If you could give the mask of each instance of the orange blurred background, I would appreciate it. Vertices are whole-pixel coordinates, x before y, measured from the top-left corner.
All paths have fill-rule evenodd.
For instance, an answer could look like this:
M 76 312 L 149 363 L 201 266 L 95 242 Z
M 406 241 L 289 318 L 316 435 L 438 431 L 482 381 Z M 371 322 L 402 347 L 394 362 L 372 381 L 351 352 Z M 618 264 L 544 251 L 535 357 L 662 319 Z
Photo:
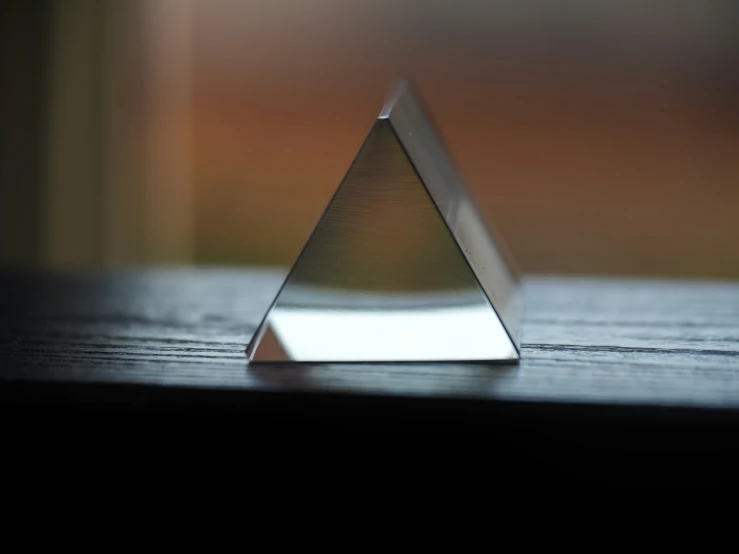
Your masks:
M 413 77 L 482 212 L 503 237 L 522 270 L 529 272 L 739 277 L 739 73 L 739 8 L 733 0 L 622 2 L 473 1 L 221 0 L 71 0 L 39 3 L 40 36 L 48 38 L 39 140 L 38 215 L 13 229 L 40 228 L 36 257 L 5 256 L 4 264 L 30 263 L 63 267 L 116 266 L 147 263 L 290 264 L 352 160 L 396 78 Z

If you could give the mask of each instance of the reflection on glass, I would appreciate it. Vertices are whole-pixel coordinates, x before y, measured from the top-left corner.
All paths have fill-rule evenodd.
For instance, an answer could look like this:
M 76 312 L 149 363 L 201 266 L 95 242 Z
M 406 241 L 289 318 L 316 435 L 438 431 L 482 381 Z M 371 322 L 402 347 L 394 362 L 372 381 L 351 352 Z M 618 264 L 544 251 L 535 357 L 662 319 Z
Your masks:
M 429 168 L 419 169 L 423 156 L 411 157 L 392 120 L 393 110 L 386 109 L 377 121 L 297 261 L 246 352 L 252 361 L 338 362 L 484 360 L 518 360 L 517 346 L 488 298 L 498 293 L 501 305 L 510 305 L 510 291 L 515 290 L 515 278 L 506 266 L 494 270 L 508 280 L 487 294 L 474 263 L 486 268 L 485 252 L 471 261 L 470 256 L 482 249 L 476 243 L 467 248 L 461 239 L 466 228 L 480 229 L 480 222 L 463 222 L 477 214 L 460 212 L 461 201 L 468 201 L 461 188 L 454 189 L 454 198 L 445 196 L 443 205 L 420 178 Z M 487 265 L 504 263 L 495 250 L 496 258 L 487 257 Z M 493 244 L 485 232 L 482 238 Z

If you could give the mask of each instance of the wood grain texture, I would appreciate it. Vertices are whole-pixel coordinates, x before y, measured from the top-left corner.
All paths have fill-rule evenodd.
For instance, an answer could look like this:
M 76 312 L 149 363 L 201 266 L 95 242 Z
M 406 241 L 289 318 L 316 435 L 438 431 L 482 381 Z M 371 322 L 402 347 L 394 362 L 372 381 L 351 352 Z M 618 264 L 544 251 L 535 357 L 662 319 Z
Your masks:
M 248 367 L 243 351 L 285 273 L 276 269 L 161 269 L 108 273 L 7 274 L 0 278 L 0 376 L 4 382 L 106 383 L 151 385 L 214 391 L 352 393 L 372 396 L 568 403 L 613 406 L 739 408 L 739 284 L 727 282 L 696 282 L 539 277 L 526 278 L 522 360 L 519 366 L 439 364 L 399 364 Z

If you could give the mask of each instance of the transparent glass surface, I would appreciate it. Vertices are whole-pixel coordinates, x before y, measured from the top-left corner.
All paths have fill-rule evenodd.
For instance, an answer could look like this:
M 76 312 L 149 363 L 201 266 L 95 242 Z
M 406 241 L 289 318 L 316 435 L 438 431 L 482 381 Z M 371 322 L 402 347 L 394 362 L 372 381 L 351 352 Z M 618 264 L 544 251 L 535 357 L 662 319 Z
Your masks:
M 380 117 L 388 120 L 450 230 L 486 294 L 491 300 L 507 331 L 518 348 L 520 323 L 520 298 L 517 271 L 502 241 L 490 226 L 485 224 L 467 190 L 419 96 L 408 81 L 403 81 L 382 110 Z
M 379 118 L 287 278 L 246 352 L 251 361 L 333 362 L 456 361 L 518 360 L 518 351 L 436 203 L 432 198 L 389 119 Z

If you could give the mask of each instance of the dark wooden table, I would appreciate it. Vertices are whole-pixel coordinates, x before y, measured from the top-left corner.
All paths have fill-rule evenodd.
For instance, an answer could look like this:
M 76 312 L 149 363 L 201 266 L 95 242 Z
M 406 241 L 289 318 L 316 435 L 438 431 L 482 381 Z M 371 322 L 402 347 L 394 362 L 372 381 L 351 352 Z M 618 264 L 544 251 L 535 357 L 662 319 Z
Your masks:
M 283 272 L 267 269 L 158 269 L 108 273 L 5 273 L 0 279 L 0 400 L 4 409 L 6 447 L 22 453 L 35 452 L 33 460 L 55 459 L 55 469 L 70 461 L 65 471 L 101 476 L 112 466 L 128 468 L 122 474 L 151 476 L 150 467 L 137 462 L 144 458 L 169 469 L 154 474 L 169 479 L 179 471 L 198 463 L 222 464 L 212 475 L 234 475 L 253 461 L 270 457 L 274 447 L 256 447 L 277 442 L 301 463 L 321 455 L 320 436 L 326 429 L 350 444 L 359 430 L 384 431 L 374 439 L 393 440 L 387 432 L 408 430 L 471 432 L 464 448 L 455 445 L 453 453 L 465 462 L 483 463 L 487 471 L 502 464 L 545 480 L 554 475 L 660 480 L 669 483 L 721 483 L 735 475 L 734 452 L 739 430 L 739 283 L 532 277 L 525 280 L 525 319 L 521 365 L 385 364 L 248 367 L 243 349 L 279 286 Z M 116 481 L 118 498 L 126 495 L 131 481 Z M 18 469 L 28 471 L 30 454 L 20 457 Z M 83 455 L 99 460 L 95 464 L 78 464 Z
M 254 370 L 246 364 L 244 349 L 284 275 L 280 270 L 240 269 L 165 269 L 109 273 L 42 274 L 6 275 L 0 279 L 0 378 L 7 382 L 138 385 L 165 399 L 196 390 L 209 393 L 191 397 L 217 399 L 222 392 L 234 392 L 239 403 L 248 403 L 252 392 L 364 395 L 369 402 L 390 397 L 435 400 L 463 399 L 470 403 L 574 403 L 600 407 L 697 408 L 714 410 L 739 408 L 739 283 L 532 277 L 526 279 L 522 361 L 517 367 L 449 364 L 278 366 Z

